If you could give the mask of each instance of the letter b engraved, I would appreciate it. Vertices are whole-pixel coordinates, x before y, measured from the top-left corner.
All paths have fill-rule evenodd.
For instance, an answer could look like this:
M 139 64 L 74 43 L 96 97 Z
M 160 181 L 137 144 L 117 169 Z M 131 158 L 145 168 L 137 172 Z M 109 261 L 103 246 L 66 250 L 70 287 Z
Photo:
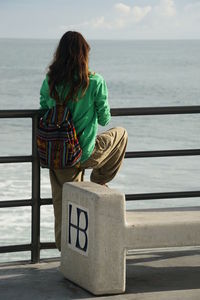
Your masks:
M 84 255 L 87 255 L 88 249 L 88 210 L 84 208 L 80 207 L 75 204 L 69 202 L 68 207 L 68 245 L 74 250 Z

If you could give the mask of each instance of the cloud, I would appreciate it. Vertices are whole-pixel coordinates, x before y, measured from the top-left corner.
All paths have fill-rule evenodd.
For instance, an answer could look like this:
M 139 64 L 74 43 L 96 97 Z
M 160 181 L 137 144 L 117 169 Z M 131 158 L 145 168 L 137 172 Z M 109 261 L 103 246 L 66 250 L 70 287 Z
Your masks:
M 120 13 L 129 14 L 131 10 L 131 7 L 122 3 L 118 3 L 115 5 L 115 9 L 120 12 Z
M 151 12 L 152 8 L 151 6 L 142 7 L 136 6 L 135 5 L 132 9 L 132 14 L 135 21 L 135 22 L 139 22 L 146 16 Z
M 165 17 L 172 17 L 176 16 L 176 9 L 175 2 L 172 0 L 161 0 L 158 6 L 155 7 L 155 10 L 158 15 L 162 17 L 164 16 Z
M 112 29 L 112 23 L 110 23 L 106 21 L 104 16 L 99 16 L 101 17 L 94 18 L 90 20 L 84 22 L 73 24 L 66 25 L 62 25 L 59 27 L 60 31 L 75 30 L 86 28 L 90 27 L 98 29 L 98 28 L 107 29 Z
M 103 15 L 97 16 L 80 24 L 74 25 L 74 29 L 89 32 L 94 35 L 115 37 L 134 38 L 150 38 L 155 39 L 164 38 L 168 39 L 173 38 L 195 38 L 200 37 L 200 29 L 199 25 L 200 19 L 200 2 L 191 2 L 188 4 L 176 7 L 176 0 L 157 0 L 157 4 L 151 5 L 128 5 L 121 2 L 116 3 L 108 13 Z
M 119 29 L 124 28 L 128 26 L 132 23 L 137 23 L 141 22 L 144 17 L 151 11 L 151 7 L 150 6 L 142 7 L 137 6 L 131 7 L 126 5 L 122 3 L 118 3 L 114 7 L 116 11 L 120 13 L 120 15 L 116 15 L 114 14 L 113 18 L 112 18 L 108 20 L 103 16 L 97 17 L 87 21 L 77 24 L 65 26 L 61 25 L 59 29 L 70 30 L 77 28 L 82 28 L 91 27 L 95 29 L 109 29 L 107 30 Z
M 89 21 L 85 21 L 85 22 L 73 24 L 65 25 L 60 25 L 59 27 L 59 31 L 63 31 L 61 32 L 65 31 L 70 30 L 75 30 L 77 28 L 86 27 L 90 25 L 90 22 Z
M 96 29 L 101 30 L 112 30 L 121 29 L 129 27 L 133 24 L 139 23 L 151 12 L 152 8 L 151 6 L 134 6 L 132 7 L 127 5 L 120 2 L 116 4 L 113 8 L 114 8 L 112 16 L 109 19 L 103 16 L 100 16 L 84 22 L 65 26 L 65 25 L 60 26 L 60 30 L 72 30 L 85 29 L 90 27 Z
M 139 23 L 151 12 L 152 8 L 151 6 L 133 6 L 133 7 L 126 5 L 122 3 L 117 3 L 114 7 L 117 14 L 116 14 L 110 24 L 110 28 L 117 29 L 119 29 L 129 27 L 134 24 Z
M 95 27 L 93 28 L 101 28 L 110 29 L 112 28 L 112 24 L 106 21 L 104 16 L 102 16 L 91 20 L 91 25 Z
M 115 6 L 115 10 L 120 13 L 120 16 L 116 24 L 121 24 L 121 26 L 130 23 L 139 22 L 151 11 L 152 7 L 150 6 L 143 6 L 145 7 L 139 6 L 133 6 L 133 7 L 126 5 L 122 3 L 117 3 Z

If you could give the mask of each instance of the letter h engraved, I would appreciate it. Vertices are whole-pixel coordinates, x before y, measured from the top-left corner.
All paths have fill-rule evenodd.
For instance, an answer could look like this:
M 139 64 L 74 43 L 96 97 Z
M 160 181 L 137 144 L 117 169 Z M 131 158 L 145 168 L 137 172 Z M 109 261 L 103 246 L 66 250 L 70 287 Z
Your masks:
M 68 244 L 70 244 L 74 249 L 74 247 L 84 252 L 87 252 L 88 244 L 88 236 L 87 232 L 88 228 L 88 214 L 85 210 L 78 207 L 74 207 L 75 210 L 76 208 L 76 212 L 77 224 L 73 224 L 72 221 L 72 212 L 73 208 L 71 202 L 68 207 L 69 211 L 68 230 Z M 76 229 L 76 240 L 75 245 L 72 245 L 72 228 Z M 83 244 L 81 247 L 80 241 L 80 233 L 84 234 L 85 240 L 84 246 Z M 80 227 L 80 222 L 81 216 L 84 217 L 85 222 L 85 226 L 84 228 Z

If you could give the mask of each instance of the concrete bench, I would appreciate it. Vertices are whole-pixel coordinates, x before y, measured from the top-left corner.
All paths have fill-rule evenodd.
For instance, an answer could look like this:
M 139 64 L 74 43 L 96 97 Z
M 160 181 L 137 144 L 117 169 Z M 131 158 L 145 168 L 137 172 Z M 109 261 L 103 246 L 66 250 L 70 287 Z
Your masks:
M 200 211 L 142 211 L 125 211 L 125 199 L 124 195 L 115 190 L 89 182 L 82 182 L 80 183 L 66 183 L 63 188 L 62 227 L 61 262 L 61 271 L 65 277 L 80 286 L 96 295 L 124 293 L 125 289 L 126 261 L 126 254 L 128 249 L 141 249 L 165 247 L 195 245 L 200 245 Z

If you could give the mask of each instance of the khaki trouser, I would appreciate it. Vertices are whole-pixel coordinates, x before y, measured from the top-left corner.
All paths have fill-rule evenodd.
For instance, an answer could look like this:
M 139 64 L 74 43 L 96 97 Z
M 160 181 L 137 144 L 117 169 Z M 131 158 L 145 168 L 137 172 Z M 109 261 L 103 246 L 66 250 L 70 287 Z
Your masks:
M 52 194 L 54 210 L 55 222 L 55 239 L 57 248 L 60 250 L 61 238 L 61 230 L 62 208 L 62 187 L 65 182 L 77 181 L 83 181 L 84 169 L 93 169 L 90 176 L 91 181 L 100 184 L 104 184 L 112 180 L 117 173 L 122 163 L 125 153 L 128 138 L 126 130 L 122 128 L 118 127 L 117 128 L 113 128 L 105 132 L 98 135 L 96 139 L 95 147 L 93 152 L 89 159 L 77 167 L 77 166 L 71 168 L 55 170 L 50 170 L 50 178 L 52 190 Z

